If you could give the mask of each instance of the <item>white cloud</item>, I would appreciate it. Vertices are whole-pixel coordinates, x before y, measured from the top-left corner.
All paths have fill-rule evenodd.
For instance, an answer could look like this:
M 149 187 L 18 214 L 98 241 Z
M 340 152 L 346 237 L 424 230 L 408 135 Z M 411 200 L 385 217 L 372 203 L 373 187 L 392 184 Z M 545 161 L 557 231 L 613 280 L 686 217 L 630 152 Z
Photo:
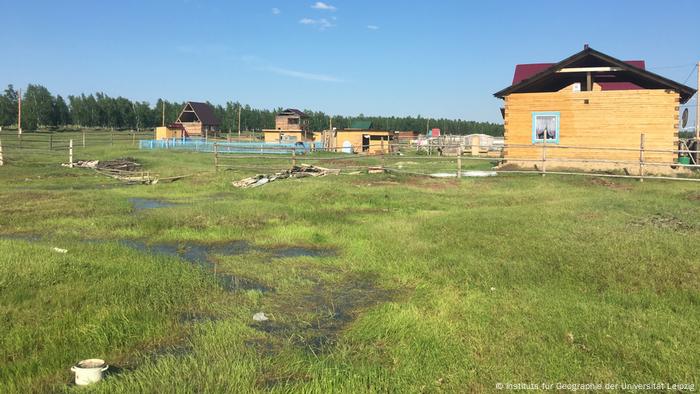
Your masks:
M 273 15 L 277 15 L 281 14 L 281 10 L 279 8 L 274 7 L 271 11 Z
M 319 1 L 316 2 L 316 3 L 311 6 L 311 8 L 320 10 L 335 11 L 336 9 L 336 7 L 326 3 Z
M 302 18 L 299 22 L 300 24 L 307 25 L 315 26 L 320 30 L 324 30 L 331 27 L 334 27 L 335 25 L 325 18 L 316 19 L 306 18 Z
M 333 76 L 326 75 L 322 74 L 316 74 L 282 68 L 273 66 L 269 66 L 265 70 L 281 75 L 302 79 L 318 81 L 327 82 L 342 82 L 342 80 Z
M 366 25 L 367 29 L 372 30 L 379 30 L 379 27 L 375 25 Z

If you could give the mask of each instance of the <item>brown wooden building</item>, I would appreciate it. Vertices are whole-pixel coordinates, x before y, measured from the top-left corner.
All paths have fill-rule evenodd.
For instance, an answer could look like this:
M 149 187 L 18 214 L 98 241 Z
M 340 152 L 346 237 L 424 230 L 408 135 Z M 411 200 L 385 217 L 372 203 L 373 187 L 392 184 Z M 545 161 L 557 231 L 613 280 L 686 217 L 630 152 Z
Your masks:
M 546 149 L 547 168 L 560 167 L 592 169 L 633 168 L 640 158 L 639 148 L 644 134 L 645 161 L 652 163 L 663 163 L 665 166 L 647 166 L 649 172 L 667 172 L 678 156 L 670 150 L 677 149 L 679 105 L 688 101 L 694 93 L 694 89 L 646 70 L 644 61 L 623 61 L 585 46 L 584 50 L 558 63 L 517 65 L 512 85 L 493 95 L 504 100 L 505 149 L 504 156 L 506 162 L 524 166 L 538 165 Z M 614 150 L 605 148 L 625 148 L 629 150 Z
M 220 128 L 220 122 L 213 109 L 208 103 L 194 102 L 189 101 L 185 104 L 176 121 L 177 124 L 181 124 L 185 130 L 187 136 L 194 137 L 205 137 L 218 135 Z
M 312 134 L 308 132 L 308 125 L 309 119 L 307 115 L 298 109 L 286 109 L 278 113 L 275 117 L 275 129 L 263 129 L 265 142 L 297 142 L 313 139 Z

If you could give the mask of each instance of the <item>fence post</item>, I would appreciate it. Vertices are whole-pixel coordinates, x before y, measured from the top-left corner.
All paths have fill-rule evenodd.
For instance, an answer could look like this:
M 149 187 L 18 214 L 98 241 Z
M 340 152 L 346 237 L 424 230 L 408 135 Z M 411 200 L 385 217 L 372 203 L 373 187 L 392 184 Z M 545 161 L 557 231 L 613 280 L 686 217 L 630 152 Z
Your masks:
M 643 132 L 640 136 L 640 151 L 639 166 L 639 170 L 640 182 L 643 182 L 644 178 L 644 164 L 645 156 L 644 158 L 645 140 L 645 135 Z
M 458 179 L 462 177 L 462 158 L 461 160 L 462 154 L 462 150 L 461 143 L 460 145 L 457 152 L 457 174 L 456 174 Z
M 113 131 L 110 131 L 110 146 L 113 146 L 114 139 L 114 135 Z
M 294 146 L 292 149 L 292 165 L 293 167 L 296 166 L 296 149 Z
M 547 141 L 546 143 L 547 136 L 545 131 L 545 134 L 543 138 L 542 151 L 542 177 L 546 176 L 546 149 Z
M 49 150 L 52 150 L 53 142 L 53 133 L 50 133 L 49 136 Z
M 3 154 L 2 149 L 2 142 L 0 138 L 0 166 L 3 166 L 4 164 Z
M 72 168 L 73 168 L 73 141 L 71 138 L 69 141 L 69 167 Z
M 132 134 L 132 146 L 135 145 L 136 138 L 135 135 L 136 135 L 133 131 Z
M 86 145 L 86 133 L 83 129 L 82 134 L 82 147 L 84 148 Z
M 218 157 L 218 153 L 217 144 L 215 143 L 213 144 L 214 160 L 215 168 L 215 172 L 218 172 L 219 168 Z
M 384 139 L 382 138 L 380 142 L 381 144 L 382 165 L 382 168 L 386 168 L 386 155 L 384 149 Z

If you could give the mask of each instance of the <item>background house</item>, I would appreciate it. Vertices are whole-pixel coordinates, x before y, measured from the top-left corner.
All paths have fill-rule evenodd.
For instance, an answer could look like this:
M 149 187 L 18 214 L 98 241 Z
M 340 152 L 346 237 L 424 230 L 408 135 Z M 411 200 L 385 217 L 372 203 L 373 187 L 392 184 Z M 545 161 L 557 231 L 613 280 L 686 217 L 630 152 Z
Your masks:
M 348 153 L 354 152 L 372 154 L 389 152 L 389 142 L 393 134 L 392 132 L 383 130 L 373 130 L 373 125 L 371 121 L 363 120 L 353 120 L 349 128 L 336 131 L 334 140 L 336 148 L 342 148 L 342 151 Z
M 220 121 L 215 114 L 213 109 L 209 104 L 200 102 L 186 102 L 175 123 L 182 125 L 185 131 L 187 136 L 194 137 L 205 137 L 218 135 L 220 125 Z
M 694 89 L 645 70 L 643 61 L 622 61 L 585 46 L 584 50 L 556 64 L 529 64 L 516 66 L 512 85 L 493 95 L 504 100 L 505 149 L 504 154 L 507 163 L 531 166 L 542 157 L 542 144 L 566 147 L 561 149 L 546 149 L 546 159 L 559 159 L 547 166 L 595 168 L 599 169 L 631 167 L 633 162 L 639 162 L 640 136 L 644 133 L 645 161 L 673 164 L 677 155 L 669 150 L 677 149 L 679 104 L 687 102 L 694 93 Z M 609 160 L 609 163 L 588 163 L 592 160 Z M 625 150 L 604 149 L 609 147 L 629 149 Z M 629 163 L 611 163 L 614 161 L 623 161 Z M 664 169 L 653 167 L 651 171 Z
M 275 129 L 263 129 L 264 142 L 295 142 L 306 141 L 312 137 L 308 131 L 308 127 L 309 117 L 304 113 L 297 109 L 286 109 L 275 115 Z

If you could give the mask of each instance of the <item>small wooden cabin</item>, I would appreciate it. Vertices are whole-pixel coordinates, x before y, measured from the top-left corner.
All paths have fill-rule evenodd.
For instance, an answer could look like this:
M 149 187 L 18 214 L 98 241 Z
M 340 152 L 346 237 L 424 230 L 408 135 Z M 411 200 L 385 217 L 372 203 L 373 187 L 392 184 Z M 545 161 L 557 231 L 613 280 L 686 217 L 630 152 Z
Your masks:
M 694 89 L 646 70 L 644 61 L 622 61 L 586 46 L 583 50 L 558 63 L 523 64 L 516 67 L 512 85 L 493 95 L 504 100 L 505 149 L 504 156 L 506 162 L 522 166 L 539 165 L 545 149 L 546 158 L 560 161 L 547 161 L 547 168 L 618 169 L 639 167 L 634 165 L 640 158 L 639 148 L 644 134 L 645 161 L 672 165 L 678 156 L 671 151 L 678 147 L 678 123 L 679 105 L 688 101 L 694 93 Z M 671 167 L 649 167 L 648 172 L 669 172 Z M 625 148 L 630 150 L 612 150 L 608 148 Z M 590 162 L 598 159 L 605 162 Z
M 309 117 L 303 112 L 297 109 L 286 109 L 275 115 L 275 129 L 263 129 L 264 142 L 280 143 L 278 142 L 294 142 L 307 141 L 313 138 L 311 134 L 308 130 Z
M 364 153 L 368 154 L 389 153 L 389 143 L 392 137 L 393 133 L 389 131 L 379 130 L 374 131 L 372 121 L 356 120 L 351 122 L 351 126 L 342 130 L 336 130 L 334 138 L 335 148 L 347 153 Z
M 176 121 L 177 124 L 181 124 L 185 130 L 186 136 L 193 137 L 206 137 L 218 135 L 220 128 L 220 122 L 213 109 L 208 103 L 194 102 L 189 101 L 185 104 Z

